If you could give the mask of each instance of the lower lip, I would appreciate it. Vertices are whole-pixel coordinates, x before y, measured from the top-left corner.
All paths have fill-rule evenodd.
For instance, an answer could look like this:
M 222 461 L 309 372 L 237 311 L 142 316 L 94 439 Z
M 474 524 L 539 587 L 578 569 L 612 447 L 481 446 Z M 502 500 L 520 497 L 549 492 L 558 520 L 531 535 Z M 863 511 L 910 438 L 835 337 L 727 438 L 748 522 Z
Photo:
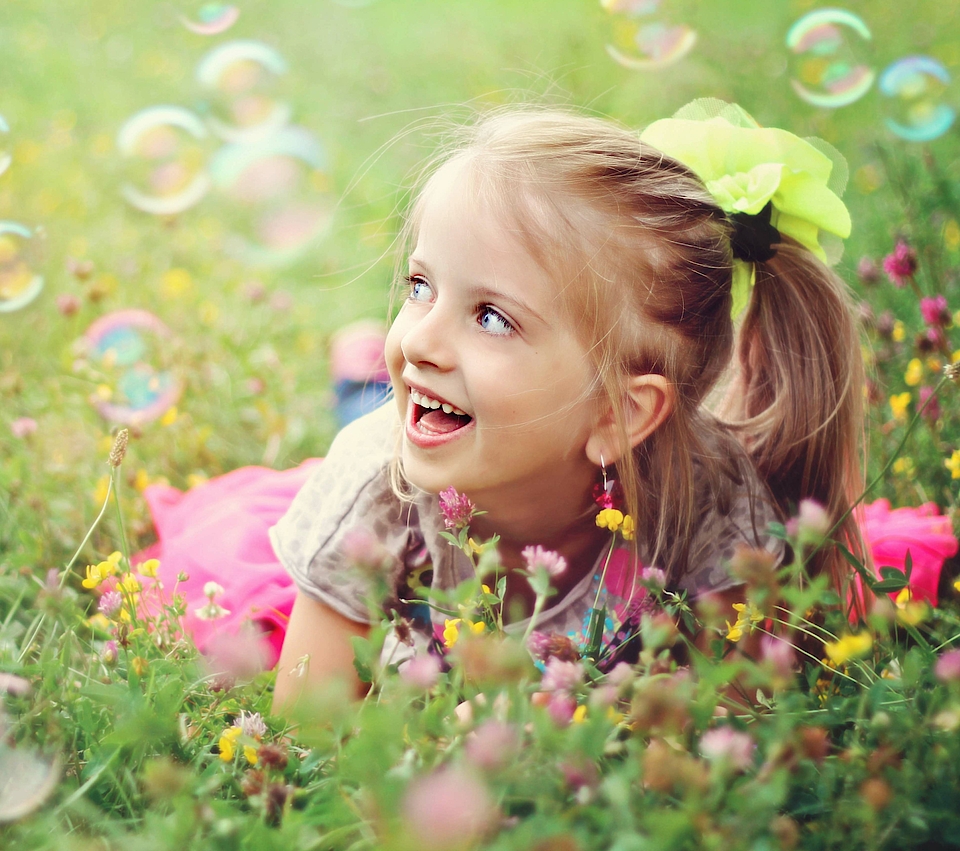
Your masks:
M 411 443 L 419 448 L 428 449 L 440 447 L 456 440 L 472 430 L 476 424 L 474 418 L 466 425 L 453 431 L 440 434 L 427 433 L 420 431 L 415 420 L 417 406 L 410 400 L 408 404 L 408 414 L 406 419 L 405 428 L 406 437 Z

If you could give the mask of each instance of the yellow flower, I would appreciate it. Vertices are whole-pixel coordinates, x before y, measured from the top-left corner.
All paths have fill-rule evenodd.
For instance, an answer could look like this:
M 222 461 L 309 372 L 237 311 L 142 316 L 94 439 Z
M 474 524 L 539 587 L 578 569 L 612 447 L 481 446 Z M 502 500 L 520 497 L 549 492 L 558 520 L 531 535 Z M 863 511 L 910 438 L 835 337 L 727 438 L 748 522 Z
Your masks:
M 88 589 L 96 589 L 103 581 L 117 572 L 117 566 L 122 556 L 120 552 L 114 552 L 105 560 L 100 562 L 96 565 L 87 565 L 86 570 L 86 575 L 81 584 Z
M 241 737 L 243 731 L 241 727 L 234 725 L 224 730 L 218 741 L 219 757 L 225 762 L 232 762 L 236 753 L 237 740 Z M 251 765 L 256 765 L 258 761 L 258 756 L 257 749 L 250 745 L 243 745 L 242 750 L 245 760 Z
M 607 528 L 612 532 L 616 532 L 620 528 L 624 521 L 624 516 L 622 512 L 616 509 L 610 508 L 600 510 L 596 517 L 596 525 L 601 528 Z
M 915 477 L 916 473 L 915 465 L 912 459 L 906 455 L 895 460 L 892 466 L 893 472 L 906 478 L 911 479 Z
M 118 589 L 126 595 L 130 596 L 134 596 L 141 591 L 142 586 L 133 574 L 129 573 L 124 575 L 118 583 Z
M 903 322 L 900 320 L 896 320 L 892 333 L 892 339 L 896 342 L 902 342 L 905 338 L 905 328 Z
M 108 495 L 109 475 L 105 474 L 98 480 L 93 495 L 94 504 L 100 504 L 104 503 Z
M 738 612 L 736 622 L 731 626 L 728 621 L 726 624 L 728 629 L 726 637 L 729 641 L 736 643 L 743 637 L 744 630 L 751 631 L 753 626 L 763 620 L 764 614 L 747 603 L 735 603 L 731 605 Z
M 955 590 L 959 593 L 960 593 L 960 579 L 959 579 L 955 581 L 954 580 L 953 586 Z
M 587 712 L 587 705 L 578 705 L 574 712 L 571 719 L 572 723 L 582 723 L 586 720 Z
M 483 634 L 486 630 L 486 625 L 483 621 L 479 621 L 474 623 L 467 622 L 470 632 L 475 635 L 479 635 Z
M 472 554 L 476 555 L 480 555 L 484 552 L 486 548 L 486 544 L 478 544 L 471 536 L 467 542 L 469 548 Z
M 456 643 L 459 637 L 459 625 L 462 619 L 457 618 L 453 619 L 445 619 L 442 635 L 444 647 L 448 649 L 452 648 Z
M 162 426 L 167 427 L 175 423 L 178 417 L 178 410 L 176 406 L 171 406 L 162 416 L 159 421 Z
M 913 358 L 908 364 L 904 377 L 905 383 L 909 386 L 915 386 L 919 385 L 923 377 L 923 365 L 918 358 Z
M 911 395 L 908 391 L 899 394 L 895 394 L 890 397 L 889 403 L 894 419 L 902 421 L 906 419 L 907 409 L 911 400 Z
M 155 559 L 149 559 L 140 564 L 137 571 L 143 576 L 150 578 L 155 578 L 161 561 Z
M 92 629 L 105 631 L 109 629 L 111 625 L 109 621 L 102 613 L 98 612 L 88 618 L 88 623 Z
M 636 528 L 633 518 L 629 515 L 624 515 L 623 524 L 620 531 L 625 540 L 633 540 Z
M 841 665 L 853 658 L 859 658 L 865 656 L 873 647 L 873 638 L 868 632 L 856 634 L 849 634 L 840 638 L 835 642 L 827 642 L 824 646 L 826 654 L 834 665 Z
M 129 662 L 133 671 L 138 677 L 142 677 L 146 673 L 149 664 L 147 660 L 140 656 L 136 656 Z
M 233 726 L 224 730 L 218 741 L 219 757 L 225 762 L 232 762 L 236 751 L 235 741 L 240 735 L 242 731 L 239 727 Z
M 926 603 L 923 601 L 915 601 L 909 588 L 905 587 L 900 592 L 895 601 L 897 609 L 897 620 L 904 625 L 912 626 L 916 626 L 926 620 L 928 612 Z
M 944 465 L 951 473 L 951 479 L 960 479 L 960 449 L 954 450 L 950 458 L 944 461 Z
M 180 268 L 174 268 L 166 271 L 163 276 L 161 282 L 161 291 L 166 298 L 171 299 L 184 295 L 192 286 L 192 278 L 187 270 Z
M 960 247 L 960 226 L 955 219 L 951 219 L 945 224 L 943 234 L 945 246 L 949 249 L 954 250 Z
M 927 370 L 934 374 L 936 374 L 940 372 L 942 368 L 942 363 L 938 358 L 932 357 L 926 361 L 926 366 Z

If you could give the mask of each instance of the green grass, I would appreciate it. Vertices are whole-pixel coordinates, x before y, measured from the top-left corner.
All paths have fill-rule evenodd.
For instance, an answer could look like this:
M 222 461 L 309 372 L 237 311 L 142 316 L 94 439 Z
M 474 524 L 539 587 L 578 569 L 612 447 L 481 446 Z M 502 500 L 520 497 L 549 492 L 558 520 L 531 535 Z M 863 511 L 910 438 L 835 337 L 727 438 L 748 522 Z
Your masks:
M 462 120 L 485 106 L 530 101 L 568 104 L 639 127 L 700 96 L 738 101 L 762 123 L 828 139 L 848 158 L 852 179 L 846 197 L 855 225 L 839 270 L 877 314 L 889 309 L 904 322 L 905 342 L 889 343 L 870 333 L 879 399 L 870 409 L 870 470 L 880 471 L 904 432 L 885 402 L 891 393 L 918 392 L 902 378 L 921 324 L 916 295 L 883 281 L 866 290 L 855 279 L 859 257 L 881 259 L 902 235 L 920 251 L 919 288 L 923 294 L 944 293 L 953 311 L 960 309 L 960 251 L 944 234 L 960 217 L 960 124 L 929 145 L 911 145 L 893 137 L 882 127 L 884 105 L 876 87 L 854 105 L 830 112 L 804 104 L 791 90 L 784 33 L 813 3 L 742 0 L 668 4 L 675 19 L 695 26 L 700 39 L 688 58 L 664 70 L 642 73 L 621 68 L 607 56 L 612 20 L 595 0 L 381 0 L 353 8 L 327 0 L 248 0 L 234 28 L 216 37 L 195 36 L 178 22 L 178 13 L 195 13 L 199 2 L 4 0 L 0 13 L 0 114 L 7 119 L 13 164 L 0 178 L 0 217 L 41 229 L 36 267 L 47 283 L 37 300 L 16 313 L 0 313 L 0 671 L 17 670 L 35 679 L 42 701 L 27 709 L 17 735 L 62 747 L 67 778 L 49 824 L 84 835 L 109 811 L 108 835 L 152 828 L 142 795 L 145 754 L 156 751 L 189 768 L 191 794 L 220 811 L 223 778 L 209 744 L 239 708 L 265 708 L 264 681 L 238 696 L 211 695 L 191 661 L 174 677 L 175 660 L 155 661 L 147 695 L 84 670 L 73 683 L 63 666 L 89 662 L 90 638 L 73 629 L 93 600 L 73 582 L 64 600 L 41 589 L 48 570 L 61 570 L 101 508 L 95 496 L 115 426 L 101 419 L 88 400 L 99 382 L 77 364 L 76 341 L 96 317 L 133 306 L 155 312 L 175 333 L 165 352 L 186 383 L 173 423 L 150 422 L 136 430 L 122 471 L 121 498 L 132 549 L 150 543 L 153 533 L 137 485 L 160 477 L 185 488 L 193 475 L 213 476 L 250 463 L 286 468 L 325 451 L 335 431 L 327 365 L 328 340 L 336 329 L 356 318 L 387 319 L 396 234 L 418 167 L 434 150 L 446 119 Z M 211 47 L 233 39 L 259 39 L 279 50 L 290 66 L 278 91 L 327 151 L 326 183 L 336 204 L 331 232 L 287 267 L 257 268 L 238 262 L 223 250 L 233 210 L 217 192 L 178 217 L 159 219 L 130 208 L 119 195 L 127 167 L 114 145 L 118 129 L 136 111 L 157 104 L 179 105 L 203 114 L 205 97 L 193 75 L 197 63 Z M 901 56 L 922 52 L 940 59 L 955 77 L 947 97 L 960 106 L 960 33 L 951 4 L 923 0 L 907 8 L 860 1 L 847 3 L 872 29 L 871 62 L 879 69 Z M 960 445 L 956 387 L 940 394 L 944 415 L 939 424 L 921 424 L 904 449 L 915 469 L 885 476 L 875 493 L 907 505 L 933 499 L 956 518 L 958 484 L 942 463 Z M 184 691 L 192 718 L 204 717 L 203 735 L 184 744 L 174 727 L 175 703 L 164 682 Z M 105 556 L 119 545 L 119 529 L 112 511 L 81 554 L 83 564 Z M 128 764 L 99 765 L 80 756 L 87 748 L 110 759 L 98 736 L 117 717 L 125 720 L 112 735 Z M 25 440 L 12 437 L 9 425 L 19 417 L 36 418 L 39 428 Z M 82 300 L 75 316 L 60 315 L 54 299 L 71 293 Z M 92 261 L 93 273 L 83 281 L 68 272 L 67 258 Z M 185 270 L 190 283 L 179 295 L 165 282 L 171 270 Z M 64 721 L 62 706 L 72 701 L 91 715 Z M 251 282 L 261 283 L 267 297 L 255 303 L 249 296 Z M 150 729 L 141 747 L 133 742 L 140 721 Z M 165 822 L 165 841 L 176 847 L 176 828 Z M 26 641 L 46 613 L 38 644 Z M 327 782 L 304 767 L 304 783 Z M 344 821 L 349 807 L 341 803 L 331 819 Z M 953 350 L 960 348 L 956 327 L 947 330 Z M 110 782 L 89 782 L 96 770 Z

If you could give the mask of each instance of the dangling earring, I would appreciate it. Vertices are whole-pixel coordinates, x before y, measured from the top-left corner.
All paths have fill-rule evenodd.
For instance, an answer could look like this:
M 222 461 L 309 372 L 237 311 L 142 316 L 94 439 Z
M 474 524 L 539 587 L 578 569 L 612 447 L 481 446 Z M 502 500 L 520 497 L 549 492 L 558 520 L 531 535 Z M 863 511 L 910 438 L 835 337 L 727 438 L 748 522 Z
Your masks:
M 602 482 L 595 485 L 593 491 L 594 502 L 601 508 L 614 508 L 616 500 L 615 490 L 617 487 L 617 483 L 616 479 L 608 478 L 607 469 L 601 451 L 600 458 Z

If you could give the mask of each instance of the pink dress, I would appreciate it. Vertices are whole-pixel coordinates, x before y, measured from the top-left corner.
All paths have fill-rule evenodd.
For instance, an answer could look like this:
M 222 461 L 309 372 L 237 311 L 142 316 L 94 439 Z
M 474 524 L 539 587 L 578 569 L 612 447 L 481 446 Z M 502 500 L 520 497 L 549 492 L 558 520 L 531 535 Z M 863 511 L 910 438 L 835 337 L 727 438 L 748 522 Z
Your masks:
M 214 637 L 236 633 L 245 622 L 252 622 L 262 632 L 266 660 L 271 667 L 277 661 L 296 591 L 292 580 L 274 553 L 266 531 L 279 520 L 320 460 L 314 458 L 293 469 L 280 471 L 259 467 L 245 467 L 212 480 L 185 493 L 166 485 L 152 485 L 144 491 L 158 534 L 158 542 L 134 557 L 135 564 L 152 557 L 160 560 L 158 576 L 167 592 L 174 588 L 187 599 L 184 625 L 203 652 Z M 877 566 L 892 566 L 902 570 L 908 550 L 913 560 L 911 587 L 916 597 L 936 605 L 938 584 L 944 560 L 956 554 L 959 546 L 948 521 L 933 504 L 893 509 L 883 498 L 861 509 L 860 526 Z M 225 589 L 214 601 L 230 613 L 214 620 L 205 620 L 198 614 L 208 602 L 203 586 L 213 581 Z M 189 578 L 178 582 L 179 574 L 186 574 Z

